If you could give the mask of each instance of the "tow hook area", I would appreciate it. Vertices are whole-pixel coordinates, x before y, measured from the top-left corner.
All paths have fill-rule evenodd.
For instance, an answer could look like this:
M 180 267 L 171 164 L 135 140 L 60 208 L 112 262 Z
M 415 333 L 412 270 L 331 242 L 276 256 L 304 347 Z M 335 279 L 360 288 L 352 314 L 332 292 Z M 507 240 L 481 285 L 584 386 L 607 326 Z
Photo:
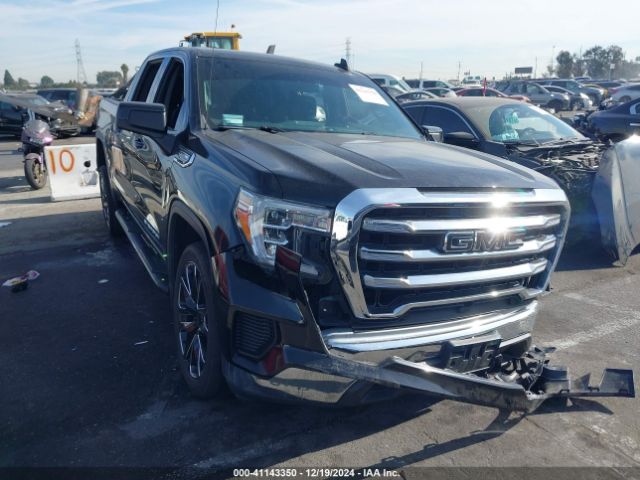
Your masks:
M 590 375 L 585 375 L 572 382 L 565 367 L 550 366 L 547 355 L 555 349 L 541 349 L 534 347 L 518 358 L 504 360 L 499 366 L 482 373 L 460 373 L 452 370 L 435 367 L 422 362 L 414 362 L 393 356 L 378 365 L 299 349 L 285 345 L 283 350 L 286 365 L 378 384 L 392 388 L 406 389 L 444 398 L 508 410 L 532 412 L 546 400 L 554 398 L 601 397 L 635 397 L 633 370 L 605 368 L 600 384 L 590 386 Z

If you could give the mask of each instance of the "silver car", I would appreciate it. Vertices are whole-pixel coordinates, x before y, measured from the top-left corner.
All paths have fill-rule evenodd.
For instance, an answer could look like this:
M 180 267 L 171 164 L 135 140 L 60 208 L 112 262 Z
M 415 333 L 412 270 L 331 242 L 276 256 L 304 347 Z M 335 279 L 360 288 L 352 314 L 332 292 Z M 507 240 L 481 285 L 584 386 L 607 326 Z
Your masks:
M 609 90 L 612 100 L 617 103 L 625 103 L 635 99 L 640 98 L 640 83 L 635 84 L 631 84 L 622 86 L 617 88 L 613 88 Z
M 556 111 L 569 110 L 571 106 L 571 103 L 569 95 L 561 93 L 552 92 L 534 82 L 522 81 L 511 81 L 504 84 L 497 84 L 496 87 L 504 93 L 508 95 L 523 95 L 529 98 L 533 104 L 552 109 Z

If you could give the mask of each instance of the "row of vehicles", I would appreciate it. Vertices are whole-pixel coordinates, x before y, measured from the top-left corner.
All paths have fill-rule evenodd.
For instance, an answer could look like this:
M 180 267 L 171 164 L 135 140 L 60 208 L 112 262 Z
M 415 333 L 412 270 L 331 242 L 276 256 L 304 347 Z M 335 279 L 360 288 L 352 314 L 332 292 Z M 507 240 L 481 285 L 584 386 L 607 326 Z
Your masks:
M 370 78 L 378 84 L 399 103 L 403 103 L 440 98 L 478 97 L 510 98 L 533 104 L 554 112 L 581 110 L 586 113 L 577 114 L 574 118 L 565 117 L 574 127 L 587 136 L 602 140 L 621 141 L 639 130 L 638 113 L 640 101 L 640 83 L 630 83 L 614 81 L 605 81 L 599 82 L 591 80 L 587 85 L 571 79 L 553 79 L 523 80 L 519 79 L 493 82 L 492 86 L 484 85 L 455 87 L 447 82 L 436 80 L 405 80 L 392 75 L 382 74 L 369 74 Z
M 512 410 L 532 411 L 549 397 L 634 396 L 633 374 L 630 370 L 606 369 L 600 386 L 589 386 L 587 378 L 572 384 L 565 369 L 549 365 L 548 351 L 533 347 L 531 337 L 541 295 L 546 292 L 570 224 L 573 192 L 559 186 L 550 170 L 529 168 L 510 158 L 432 141 L 445 129 L 409 109 L 431 102 L 504 102 L 517 108 L 529 104 L 510 99 L 431 99 L 399 105 L 380 85 L 341 62 L 332 66 L 272 55 L 193 47 L 162 50 L 146 58 L 125 96 L 101 101 L 96 137 L 103 213 L 110 234 L 127 236 L 157 286 L 168 293 L 180 371 L 195 396 L 215 397 L 225 383 L 239 396 L 344 405 L 383 400 L 409 391 Z M 529 123 L 526 135 L 541 146 L 547 125 L 536 120 Z M 516 112 L 504 112 L 504 122 L 519 131 Z M 456 126 L 444 137 L 474 140 Z M 571 128 L 558 120 L 553 129 Z M 506 136 L 495 146 L 506 149 Z M 463 127 L 468 122 L 452 111 Z

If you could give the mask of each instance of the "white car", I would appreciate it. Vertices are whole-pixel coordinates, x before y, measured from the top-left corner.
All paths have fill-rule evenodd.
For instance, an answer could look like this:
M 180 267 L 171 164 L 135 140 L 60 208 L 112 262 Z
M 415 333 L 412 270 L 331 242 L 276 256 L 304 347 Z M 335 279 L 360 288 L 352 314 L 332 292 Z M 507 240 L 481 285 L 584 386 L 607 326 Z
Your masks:
M 610 95 L 611 93 L 611 98 L 614 102 L 625 103 L 635 99 L 640 98 L 640 82 L 635 84 L 630 84 L 622 86 L 617 88 L 613 88 L 609 89 Z
M 409 92 L 413 90 L 403 79 L 397 76 L 388 74 L 367 74 L 368 77 L 382 87 L 391 87 L 402 90 L 404 92 Z

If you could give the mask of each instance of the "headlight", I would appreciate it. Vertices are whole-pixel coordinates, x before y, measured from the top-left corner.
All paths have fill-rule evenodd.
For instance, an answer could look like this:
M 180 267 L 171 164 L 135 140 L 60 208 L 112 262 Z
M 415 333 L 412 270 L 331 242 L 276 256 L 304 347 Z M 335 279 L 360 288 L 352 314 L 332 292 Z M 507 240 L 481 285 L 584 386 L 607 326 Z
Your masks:
M 35 145 L 43 145 L 44 143 L 43 139 L 35 137 L 30 137 L 29 140 L 29 142 Z
M 297 250 L 297 235 L 302 231 L 311 231 L 325 234 L 329 234 L 331 230 L 331 211 L 326 209 L 284 201 L 277 199 L 263 196 L 241 189 L 236 201 L 234 214 L 238 226 L 250 251 L 259 264 L 273 267 L 277 246 L 282 245 L 293 250 Z

